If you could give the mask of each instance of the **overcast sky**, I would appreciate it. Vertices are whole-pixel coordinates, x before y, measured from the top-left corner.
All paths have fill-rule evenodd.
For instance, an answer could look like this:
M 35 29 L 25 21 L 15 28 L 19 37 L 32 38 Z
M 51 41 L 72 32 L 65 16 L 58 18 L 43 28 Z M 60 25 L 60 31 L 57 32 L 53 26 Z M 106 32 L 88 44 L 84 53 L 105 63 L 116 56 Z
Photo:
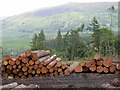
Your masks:
M 0 17 L 3 17 L 16 15 L 26 12 L 41 8 L 56 6 L 71 2 L 82 2 L 80 3 L 85 2 L 85 3 L 94 2 L 117 2 L 120 0 L 0 0 Z

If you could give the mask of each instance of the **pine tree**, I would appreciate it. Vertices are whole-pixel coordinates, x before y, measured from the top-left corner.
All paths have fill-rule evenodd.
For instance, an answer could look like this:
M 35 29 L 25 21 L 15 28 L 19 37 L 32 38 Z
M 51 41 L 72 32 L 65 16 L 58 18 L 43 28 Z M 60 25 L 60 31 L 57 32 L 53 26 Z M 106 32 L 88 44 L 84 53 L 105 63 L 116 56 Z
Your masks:
M 38 33 L 37 44 L 37 49 L 41 50 L 46 49 L 46 41 L 45 36 L 43 31 L 42 29 L 40 33 Z
M 56 41 L 56 49 L 58 52 L 62 51 L 63 47 L 63 40 L 60 29 L 59 30 L 57 34 Z
M 37 34 L 34 34 L 33 38 L 31 42 L 31 50 L 37 50 Z

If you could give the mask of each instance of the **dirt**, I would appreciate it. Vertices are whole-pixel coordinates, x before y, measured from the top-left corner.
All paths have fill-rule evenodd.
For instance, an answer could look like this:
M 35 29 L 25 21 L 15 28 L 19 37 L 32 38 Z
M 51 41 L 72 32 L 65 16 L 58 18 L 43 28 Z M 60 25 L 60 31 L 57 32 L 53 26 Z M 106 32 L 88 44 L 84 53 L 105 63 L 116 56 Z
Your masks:
M 8 84 L 13 82 L 17 82 L 19 84 L 26 84 L 24 85 L 34 84 L 39 85 L 40 88 L 102 88 L 101 86 L 102 84 L 111 82 L 111 80 L 113 80 L 115 78 L 120 78 L 118 75 L 110 74 L 104 74 L 88 73 L 75 73 L 73 74 L 68 75 L 64 75 L 49 77 L 51 76 L 45 77 L 36 77 L 24 79 L 7 79 L 2 81 L 2 83 L 3 85 Z

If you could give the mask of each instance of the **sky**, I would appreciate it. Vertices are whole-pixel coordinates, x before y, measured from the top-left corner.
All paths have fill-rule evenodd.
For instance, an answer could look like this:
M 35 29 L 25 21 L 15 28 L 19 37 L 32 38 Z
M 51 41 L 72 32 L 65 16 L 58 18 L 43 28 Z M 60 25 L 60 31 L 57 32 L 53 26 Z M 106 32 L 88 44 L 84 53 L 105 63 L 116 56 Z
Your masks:
M 0 0 L 0 18 L 3 17 L 13 16 L 16 15 L 31 11 L 37 9 L 39 9 L 49 7 L 57 6 L 72 2 L 86 3 L 93 2 L 117 2 L 120 0 Z

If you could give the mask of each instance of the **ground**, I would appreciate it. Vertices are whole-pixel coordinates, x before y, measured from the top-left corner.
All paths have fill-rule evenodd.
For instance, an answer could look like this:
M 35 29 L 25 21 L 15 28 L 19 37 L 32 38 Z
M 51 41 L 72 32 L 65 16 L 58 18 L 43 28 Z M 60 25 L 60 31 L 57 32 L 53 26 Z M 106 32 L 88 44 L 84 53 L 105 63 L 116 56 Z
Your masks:
M 47 77 L 36 77 L 24 79 L 15 79 L 3 80 L 3 85 L 8 84 L 13 82 L 17 82 L 19 84 L 26 84 L 24 85 L 34 84 L 39 85 L 40 88 L 69 88 L 67 87 L 74 88 L 102 88 L 101 85 L 107 83 L 111 82 L 111 80 L 113 80 L 115 78 L 120 78 L 118 75 L 110 74 L 105 74 L 89 73 L 74 73 L 69 75 L 64 75 L 49 77 L 51 76 Z

